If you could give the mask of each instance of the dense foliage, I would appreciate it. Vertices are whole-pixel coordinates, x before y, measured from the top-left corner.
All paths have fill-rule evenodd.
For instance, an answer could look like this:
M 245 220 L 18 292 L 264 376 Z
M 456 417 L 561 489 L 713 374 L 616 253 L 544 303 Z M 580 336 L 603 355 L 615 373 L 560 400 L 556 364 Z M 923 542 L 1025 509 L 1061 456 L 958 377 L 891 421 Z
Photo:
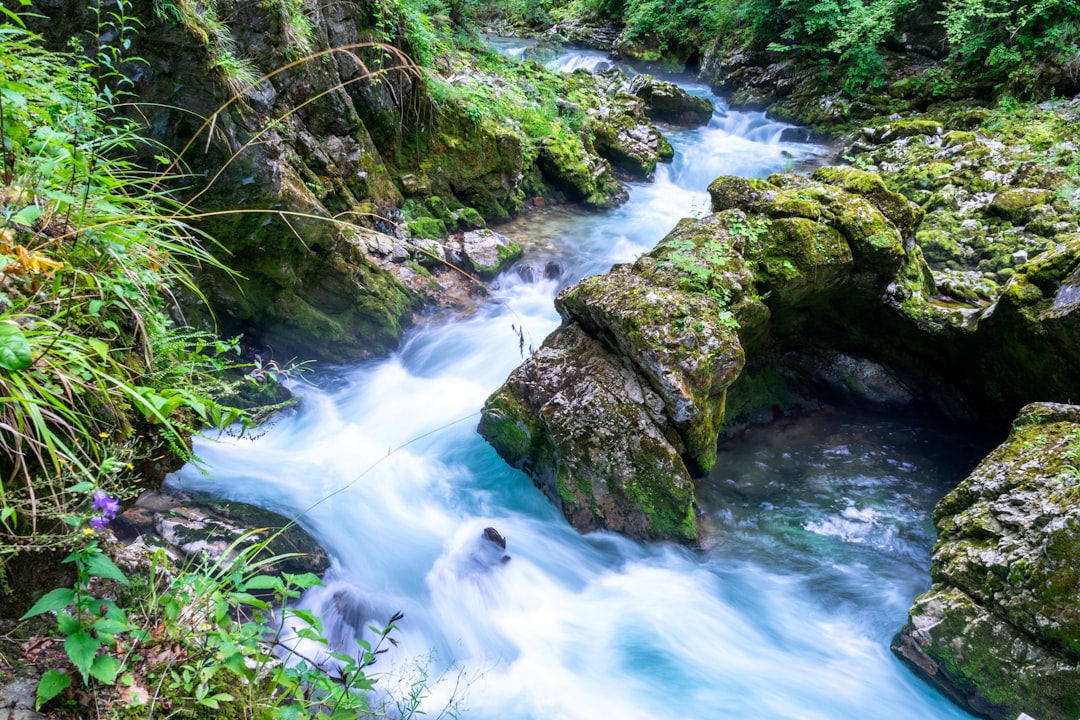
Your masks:
M 236 417 L 214 399 L 225 388 L 212 374 L 226 366 L 229 346 L 204 333 L 179 326 L 175 293 L 199 294 L 188 273 L 192 263 L 217 263 L 161 188 L 161 178 L 127 161 L 142 142 L 130 122 L 117 119 L 111 110 L 125 99 L 128 82 L 118 71 L 123 43 L 133 27 L 125 17 L 100 17 L 101 30 L 116 34 L 115 46 L 88 49 L 89 55 L 58 55 L 44 51 L 14 17 L 0 27 L 0 133 L 4 158 L 0 204 L 0 433 L 2 563 L 25 547 L 65 546 L 78 525 L 71 515 L 89 503 L 89 490 L 131 491 L 139 480 L 188 455 L 186 438 L 193 427 L 206 423 L 227 424 Z
M 234 344 L 179 324 L 183 305 L 201 297 L 190 273 L 196 262 L 223 268 L 206 248 L 214 243 L 187 224 L 198 216 L 163 190 L 174 179 L 138 166 L 130 158 L 152 154 L 135 126 L 117 111 L 134 98 L 120 66 L 139 60 L 124 55 L 137 24 L 122 2 L 98 18 L 97 37 L 111 38 L 106 45 L 63 53 L 47 52 L 18 16 L 4 9 L 0 24 L 0 334 L 0 563 L 7 595 L 16 585 L 29 593 L 35 583 L 13 575 L 11 559 L 29 557 L 38 582 L 56 565 L 72 569 L 73 581 L 40 595 L 22 618 L 30 637 L 18 652 L 42 669 L 36 705 L 68 717 L 155 717 L 163 715 L 287 718 L 385 716 L 382 703 L 394 703 L 401 718 L 414 714 L 424 691 L 415 683 L 403 701 L 371 699 L 375 678 L 367 669 L 391 641 L 396 615 L 353 655 L 334 652 L 323 635 L 320 619 L 300 609 L 282 609 L 319 578 L 274 570 L 284 556 L 269 557 L 270 539 L 254 533 L 237 540 L 216 563 L 176 568 L 162 549 L 147 557 L 146 574 L 131 578 L 105 553 L 106 529 L 128 499 L 181 461 L 190 459 L 189 435 L 203 425 L 228 425 L 241 415 L 221 402 L 240 385 L 260 380 L 265 368 L 240 367 Z M 175 158 L 157 147 L 161 167 L 173 167 Z M 296 647 L 299 638 L 312 650 L 305 656 Z
M 628 40 L 688 58 L 715 45 L 731 50 L 740 47 L 765 48 L 812 60 L 844 65 L 848 90 L 854 92 L 883 81 L 883 57 L 888 42 L 909 31 L 925 36 L 926 27 L 912 27 L 912 18 L 928 18 L 937 37 L 916 37 L 917 41 L 946 56 L 953 71 L 962 76 L 983 78 L 998 84 L 1011 83 L 1010 89 L 1030 90 L 1036 82 L 1040 65 L 1049 64 L 1061 67 L 1075 79 L 1080 72 L 1077 42 L 1080 38 L 1080 4 L 1074 0 L 947 0 L 943 3 L 931 0 L 692 0 L 568 0 L 498 0 L 505 14 L 515 22 L 549 24 L 574 19 L 621 24 Z

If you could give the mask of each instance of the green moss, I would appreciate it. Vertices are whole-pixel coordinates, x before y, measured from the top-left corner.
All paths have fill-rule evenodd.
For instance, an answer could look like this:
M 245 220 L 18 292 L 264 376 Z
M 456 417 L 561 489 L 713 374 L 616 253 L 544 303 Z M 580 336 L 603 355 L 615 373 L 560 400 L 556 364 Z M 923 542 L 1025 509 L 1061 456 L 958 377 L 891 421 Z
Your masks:
M 407 222 L 408 229 L 410 236 L 418 238 L 431 239 L 439 239 L 447 236 L 447 230 L 443 221 L 432 217 L 420 217 Z
M 469 207 L 463 207 L 455 211 L 459 227 L 466 229 L 487 227 L 484 219 L 476 209 Z
M 849 192 L 867 198 L 905 237 L 914 232 L 924 216 L 923 210 L 908 200 L 904 196 L 889 189 L 880 175 L 853 167 L 821 167 L 812 175 L 813 179 L 835 185 Z

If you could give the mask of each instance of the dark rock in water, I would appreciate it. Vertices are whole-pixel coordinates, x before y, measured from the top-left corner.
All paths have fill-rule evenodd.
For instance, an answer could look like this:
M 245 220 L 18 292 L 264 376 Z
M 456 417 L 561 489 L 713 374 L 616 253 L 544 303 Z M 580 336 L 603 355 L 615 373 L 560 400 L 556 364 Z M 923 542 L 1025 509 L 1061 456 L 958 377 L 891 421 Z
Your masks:
M 506 539 L 495 528 L 487 527 L 483 532 L 479 558 L 481 562 L 488 566 L 492 565 L 492 559 L 499 555 L 497 562 L 502 563 L 508 562 L 511 559 L 509 555 L 502 553 L 506 548 Z
M 779 137 L 780 142 L 801 143 L 813 143 L 813 132 L 807 128 L 799 127 L 788 127 L 783 130 Z
M 713 104 L 707 99 L 692 95 L 675 84 L 654 79 L 651 75 L 642 74 L 634 77 L 630 82 L 629 93 L 642 99 L 645 103 L 648 116 L 654 120 L 691 127 L 709 124 L 714 112 Z
M 494 543 L 504 550 L 506 549 L 506 540 L 497 530 L 491 527 L 488 527 L 483 530 L 484 538 Z
M 331 629 L 327 633 L 342 637 L 348 636 L 354 638 L 361 637 L 367 629 L 369 625 L 379 620 L 375 607 L 355 589 L 349 588 L 339 588 L 333 591 L 329 607 L 323 608 L 323 615 L 324 623 L 336 620 L 351 629 L 351 634 L 343 632 L 343 628 L 336 627 Z
M 517 273 L 520 279 L 525 282 L 531 284 L 536 283 L 536 271 L 530 264 L 522 264 L 517 266 Z
M 564 271 L 562 265 L 555 261 L 550 261 L 545 264 L 544 273 L 545 277 L 556 280 L 562 277 Z
M 1038 403 L 1023 407 L 1007 440 L 985 458 L 966 480 L 939 502 L 934 514 L 939 533 L 931 570 L 934 586 L 914 602 L 907 625 L 893 642 L 893 650 L 918 673 L 972 713 L 997 720 L 1012 720 L 1023 712 L 1041 720 L 1074 720 L 1080 716 L 1080 506 L 1078 499 L 1080 484 L 1080 406 Z

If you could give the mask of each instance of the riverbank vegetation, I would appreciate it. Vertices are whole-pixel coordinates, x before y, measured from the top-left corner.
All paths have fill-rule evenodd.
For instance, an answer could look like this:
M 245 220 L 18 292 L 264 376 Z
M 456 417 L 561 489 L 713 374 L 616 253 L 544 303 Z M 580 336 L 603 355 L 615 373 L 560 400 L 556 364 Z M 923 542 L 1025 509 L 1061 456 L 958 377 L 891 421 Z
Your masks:
M 1076 84 L 1080 66 L 1076 43 L 1080 38 L 1080 8 L 1070 0 L 1048 0 L 1036 3 L 1006 0 L 928 2 L 923 0 L 728 0 L 717 2 L 684 0 L 668 3 L 651 0 L 573 0 L 569 2 L 508 0 L 496 4 L 511 22 L 535 28 L 578 23 L 611 23 L 623 28 L 621 38 L 627 53 L 644 59 L 700 60 L 706 52 L 723 54 L 744 51 L 766 51 L 818 66 L 821 72 L 837 75 L 851 95 L 888 83 L 889 58 L 902 49 L 914 50 L 935 61 L 936 82 L 944 95 L 1002 90 L 1024 95 L 1046 96 L 1057 83 Z

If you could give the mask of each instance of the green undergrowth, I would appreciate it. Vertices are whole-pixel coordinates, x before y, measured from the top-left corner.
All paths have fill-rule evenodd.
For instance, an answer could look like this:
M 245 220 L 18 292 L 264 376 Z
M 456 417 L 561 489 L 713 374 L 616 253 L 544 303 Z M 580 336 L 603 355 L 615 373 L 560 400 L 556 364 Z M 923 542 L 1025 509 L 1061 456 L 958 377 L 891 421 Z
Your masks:
M 922 43 L 921 52 L 943 57 L 923 89 L 948 98 L 957 87 L 992 86 L 1041 95 L 1057 75 L 1071 73 L 1075 77 L 1079 61 L 1074 51 L 1080 34 L 1080 9 L 1073 0 L 1044 0 L 1034 3 L 1021 0 L 947 0 L 943 3 L 924 0 L 677 0 L 666 2 L 652 0 L 498 0 L 499 14 L 513 23 L 536 28 L 610 23 L 621 27 L 621 51 L 649 61 L 668 57 L 692 62 L 717 45 L 722 51 L 765 50 L 805 62 L 839 83 L 854 97 L 888 82 L 890 46 Z
M 320 580 L 313 575 L 294 575 L 275 569 L 284 556 L 268 557 L 267 544 L 238 542 L 216 561 L 176 568 L 161 549 L 120 569 L 106 528 L 127 501 L 183 462 L 191 460 L 190 436 L 206 426 L 227 427 L 254 417 L 233 407 L 266 402 L 283 367 L 239 362 L 237 342 L 182 324 L 184 304 L 202 299 L 191 273 L 198 265 L 229 272 L 215 257 L 216 244 L 189 224 L 197 216 L 163 190 L 177 181 L 130 159 L 155 154 L 164 168 L 176 158 L 148 144 L 116 108 L 131 101 L 130 82 L 119 69 L 140 63 L 124 53 L 139 25 L 123 1 L 97 13 L 99 46 L 58 53 L 45 51 L 16 14 L 4 9 L 0 19 L 0 421 L 0 559 L 3 613 L 24 619 L 16 632 L 27 638 L 20 657 L 40 672 L 36 708 L 50 717 L 89 718 L 211 717 L 218 718 L 304 718 L 413 717 L 426 693 L 422 682 L 413 683 L 401 700 L 375 700 L 371 693 L 377 679 L 368 669 L 389 646 L 401 614 L 395 614 L 350 652 L 330 647 L 318 617 L 286 605 Z M 310 656 L 286 638 L 292 633 L 306 641 Z M 281 13 L 298 11 L 284 1 L 273 5 Z
M 230 271 L 215 258 L 216 243 L 187 224 L 193 215 L 162 189 L 174 180 L 131 159 L 151 155 L 165 167 L 173 158 L 141 137 L 134 124 L 118 116 L 117 108 L 131 102 L 131 82 L 119 68 L 137 68 L 141 61 L 126 54 L 139 25 L 125 2 L 95 12 L 98 44 L 62 53 L 44 51 L 41 40 L 25 30 L 22 17 L 5 10 L 0 27 L 0 347 L 0 614 L 18 614 L 55 581 L 71 574 L 59 558 L 81 547 L 97 528 L 85 519 L 100 495 L 123 502 L 160 483 L 166 473 L 192 458 L 189 437 L 201 428 L 250 422 L 258 413 L 236 410 L 283 402 L 276 380 L 284 368 L 241 363 L 237 339 L 220 339 L 210 330 L 185 326 L 184 306 L 203 298 L 190 273 L 198 266 Z

